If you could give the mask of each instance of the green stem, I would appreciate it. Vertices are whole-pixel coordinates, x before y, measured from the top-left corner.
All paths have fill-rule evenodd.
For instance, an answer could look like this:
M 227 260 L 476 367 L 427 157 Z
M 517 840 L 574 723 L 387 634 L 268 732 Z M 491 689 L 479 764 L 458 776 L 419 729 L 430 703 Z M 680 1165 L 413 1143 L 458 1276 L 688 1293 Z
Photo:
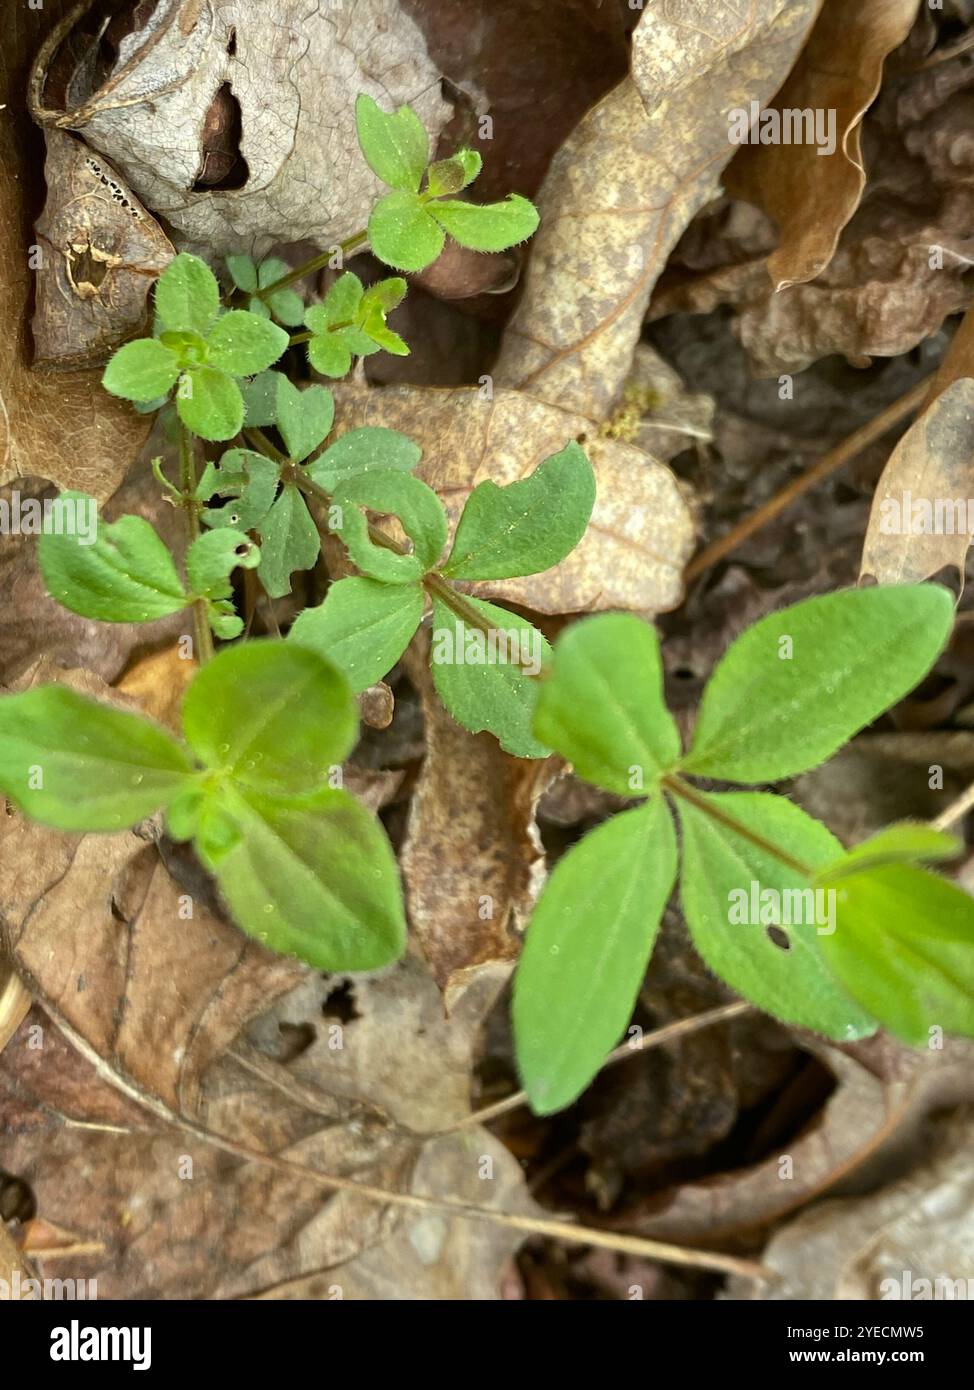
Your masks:
M 289 346 L 295 346 L 309 341 L 315 336 L 310 330 L 290 335 Z
M 188 546 L 200 536 L 200 505 L 196 495 L 197 480 L 193 445 L 188 429 L 180 422 L 180 477 L 183 509 L 186 520 Z M 198 599 L 192 604 L 197 658 L 201 666 L 214 656 L 213 638 L 209 623 L 206 600 Z
M 674 797 L 683 799 L 709 818 L 729 829 L 807 879 L 814 878 L 814 870 L 789 854 L 779 846 L 761 836 L 717 805 L 704 794 L 675 774 L 665 774 L 661 780 L 662 787 Z
M 277 280 L 257 291 L 255 297 L 265 302 L 270 296 L 280 290 L 288 287 L 296 281 L 308 275 L 327 267 L 337 252 L 344 255 L 363 246 L 368 240 L 367 230 L 362 230 L 346 240 L 310 259 Z

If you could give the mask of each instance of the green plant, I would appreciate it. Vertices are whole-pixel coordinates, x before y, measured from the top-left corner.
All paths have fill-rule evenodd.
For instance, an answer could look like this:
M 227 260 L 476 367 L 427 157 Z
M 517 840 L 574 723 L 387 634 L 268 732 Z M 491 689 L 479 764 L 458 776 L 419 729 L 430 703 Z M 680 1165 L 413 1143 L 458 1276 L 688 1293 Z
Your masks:
M 534 232 L 538 215 L 523 197 L 485 208 L 453 198 L 478 176 L 481 159 L 469 149 L 430 166 L 427 133 L 409 107 L 388 115 L 363 96 L 356 111 L 364 157 L 387 187 L 364 231 L 292 270 L 279 260 L 230 256 L 226 292 L 206 263 L 187 253 L 176 256 L 154 286 L 154 335 L 125 344 L 103 373 L 105 389 L 161 416 L 180 453 L 178 481 L 153 460 L 156 481 L 185 518 L 188 543 L 182 572 L 151 523 L 134 515 L 100 527 L 92 545 L 71 534 L 44 534 L 38 557 L 49 593 L 73 612 L 104 622 L 149 622 L 191 608 L 200 671 L 183 706 L 185 744 L 147 721 L 55 684 L 0 701 L 0 786 L 29 816 L 63 830 L 119 830 L 163 809 L 171 836 L 192 840 L 244 931 L 324 969 L 372 969 L 397 957 L 405 939 L 395 863 L 380 826 L 340 788 L 340 763 L 355 742 L 355 694 L 390 671 L 431 607 L 433 676 L 446 705 L 471 730 L 489 730 L 517 755 L 545 755 L 530 726 L 534 681 L 548 646 L 527 620 L 458 589 L 456 583 L 537 573 L 559 562 L 583 535 L 595 499 L 594 475 L 582 449 L 571 441 L 527 478 L 503 488 L 484 481 L 469 496 L 447 556 L 447 515 L 438 497 L 414 475 L 422 450 L 397 430 L 367 427 L 333 435 L 335 402 L 325 385 L 296 385 L 302 346 L 311 368 L 335 379 L 348 373 L 356 356 L 409 350 L 386 320 L 406 295 L 406 280 L 392 276 L 367 288 L 352 272 L 341 273 L 321 303 L 306 305 L 296 283 L 368 241 L 375 256 L 396 267 L 418 270 L 438 256 L 447 234 L 472 249 L 504 249 Z M 261 640 L 214 653 L 214 639 L 236 640 L 245 628 L 235 600 L 234 573 L 247 570 L 271 599 L 289 593 L 293 573 L 315 567 L 324 531 L 341 539 L 359 576 L 332 583 L 322 604 L 302 611 L 286 642 Z M 220 457 L 200 459 L 200 441 L 232 442 Z M 396 519 L 396 533 L 375 524 L 376 513 Z
M 688 777 L 764 785 L 797 775 L 822 762 L 923 678 L 950 635 L 954 604 L 945 589 L 921 585 L 842 591 L 800 603 L 760 620 L 730 646 L 704 692 L 691 747 L 683 754 L 675 722 L 663 703 L 660 648 L 654 631 L 630 615 L 600 615 L 575 624 L 557 642 L 550 674 L 541 685 L 534 718 L 535 735 L 566 757 L 585 781 L 641 803 L 603 823 L 560 859 L 534 913 L 515 980 L 513 1018 L 519 1067 L 532 1104 L 541 1114 L 563 1108 L 587 1086 L 626 1029 L 679 868 L 673 807 L 682 831 L 680 902 L 694 945 L 706 964 L 735 990 L 775 1017 L 845 1042 L 867 1036 L 880 1024 L 913 1045 L 928 1044 L 934 1029 L 974 1036 L 974 903 L 968 894 L 917 864 L 958 853 L 956 838 L 925 826 L 895 825 L 847 853 L 827 828 L 785 797 L 762 791 L 712 792 L 695 787 Z

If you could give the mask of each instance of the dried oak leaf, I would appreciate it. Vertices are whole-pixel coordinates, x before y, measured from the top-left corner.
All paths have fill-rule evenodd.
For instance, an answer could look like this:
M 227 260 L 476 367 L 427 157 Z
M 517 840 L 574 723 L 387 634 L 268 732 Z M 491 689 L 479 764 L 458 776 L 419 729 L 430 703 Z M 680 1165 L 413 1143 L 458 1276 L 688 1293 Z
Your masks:
M 214 5 L 205 0 L 160 0 L 141 26 L 123 39 L 108 77 L 71 110 L 50 109 L 45 80 L 52 52 L 41 53 L 34 76 L 34 115 L 41 122 L 83 132 L 87 142 L 111 161 L 145 204 L 175 229 L 182 244 L 206 248 L 209 256 L 245 249 L 263 256 L 275 242 L 309 241 L 322 246 L 337 244 L 364 227 L 381 185 L 356 152 L 354 105 L 360 91 L 372 95 L 386 108 L 408 102 L 416 108 L 435 142 L 451 111 L 439 93 L 439 74 L 428 55 L 421 32 L 395 0 L 348 0 L 340 6 L 309 5 L 303 0 L 276 0 L 271 24 L 260 6 L 239 0 Z
M 799 144 L 750 144 L 742 148 L 728 167 L 723 184 L 732 195 L 756 203 L 776 221 L 780 244 L 767 260 L 767 271 L 776 290 L 815 279 L 832 258 L 840 233 L 859 205 L 866 182 L 861 149 L 861 120 L 879 91 L 885 58 L 905 40 L 917 16 L 919 0 L 863 0 L 851 10 L 844 0 L 826 0 L 792 72 L 767 109 L 772 112 L 828 113 L 835 145 L 829 153 L 805 131 Z M 760 129 L 753 129 L 751 139 L 757 141 Z
M 622 388 L 652 290 L 672 248 L 696 211 L 716 192 L 719 175 L 734 150 L 728 139 L 727 107 L 770 98 L 788 72 L 816 10 L 816 0 L 753 0 L 743 21 L 739 6 L 724 0 L 687 0 L 673 19 L 673 7 L 656 0 L 644 12 L 633 38 L 632 74 L 590 112 L 554 158 L 538 199 L 542 225 L 534 243 L 522 301 L 508 328 L 494 379 L 600 422 L 608 415 Z
M 963 582 L 966 554 L 972 538 L 966 512 L 972 479 L 971 460 L 974 455 L 974 379 L 965 376 L 949 385 L 914 423 L 893 450 L 875 493 L 863 547 L 861 577 L 871 576 L 883 584 L 920 582 L 947 566 L 956 566 Z
M 501 485 L 523 478 L 547 457 L 561 450 L 573 439 L 581 439 L 595 471 L 598 495 L 588 530 L 576 549 L 555 568 L 537 576 L 477 584 L 477 594 L 523 605 L 541 614 L 563 614 L 594 609 L 626 608 L 653 614 L 677 605 L 682 594 L 682 569 L 693 547 L 693 529 L 688 506 L 672 471 L 633 446 L 594 434 L 587 418 L 516 391 L 495 390 L 491 399 L 476 388 L 444 390 L 398 386 L 369 391 L 348 384 L 338 389 L 340 431 L 372 424 L 400 429 L 423 447 L 423 459 L 415 472 L 439 494 L 454 525 L 472 488 L 487 478 Z
M 99 371 L 60 372 L 55 376 L 31 371 L 27 327 L 32 289 L 29 248 L 36 243 L 30 224 L 41 198 L 36 142 L 23 101 L 30 56 L 59 4 L 40 11 L 19 5 L 8 15 L 0 57 L 0 104 L 4 113 L 0 128 L 0 484 L 19 477 L 44 477 L 65 488 L 81 488 L 101 500 L 112 493 L 149 432 L 150 421 L 101 389 Z
M 50 368 L 102 365 L 119 344 L 138 333 L 146 321 L 148 292 L 175 253 L 167 237 L 105 160 L 96 159 L 82 142 L 57 130 L 48 130 L 45 170 L 48 192 L 44 210 L 36 225 L 42 258 L 37 272 L 35 310 L 32 322 L 36 364 Z
M 555 774 L 554 760 L 524 761 L 503 753 L 495 739 L 483 733 L 472 737 L 450 718 L 434 691 L 428 663 L 429 634 L 422 632 L 406 658 L 406 672 L 420 692 L 425 719 L 426 755 L 411 801 L 406 835 L 400 857 L 411 925 L 449 1010 L 475 974 L 487 967 L 514 961 L 520 949 L 520 935 L 544 878 L 544 852 L 534 819 L 539 797 Z

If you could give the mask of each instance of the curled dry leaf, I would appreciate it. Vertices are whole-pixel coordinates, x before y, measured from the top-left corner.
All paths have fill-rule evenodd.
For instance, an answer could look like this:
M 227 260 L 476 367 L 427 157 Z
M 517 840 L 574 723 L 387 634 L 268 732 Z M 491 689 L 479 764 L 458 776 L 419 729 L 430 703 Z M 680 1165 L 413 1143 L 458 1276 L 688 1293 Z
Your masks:
M 102 365 L 120 343 L 139 333 L 147 317 L 147 298 L 153 283 L 175 253 L 167 237 L 107 162 L 94 156 L 82 141 L 55 129 L 46 131 L 47 151 L 45 166 L 47 197 L 37 228 L 40 250 L 32 325 L 36 364 L 53 368 Z
M 535 822 L 537 801 L 557 771 L 554 759 L 527 761 L 508 756 L 489 734 L 471 735 L 450 718 L 434 690 L 428 662 L 429 634 L 421 632 L 406 659 L 407 674 L 420 691 L 425 719 L 426 757 L 412 798 L 406 836 L 400 858 L 411 924 L 437 984 L 443 989 L 447 1009 L 482 968 L 514 961 L 520 949 L 520 934 L 544 880 L 544 853 Z
M 574 438 L 582 441 L 596 474 L 597 497 L 589 528 L 576 549 L 555 568 L 537 576 L 477 584 L 477 594 L 523 605 L 541 614 L 561 614 L 597 609 L 627 608 L 653 614 L 676 606 L 682 594 L 682 569 L 693 547 L 693 528 L 689 509 L 677 480 L 669 469 L 630 444 L 597 436 L 586 418 L 515 391 L 494 390 L 491 399 L 476 387 L 447 390 L 398 386 L 369 391 L 344 385 L 336 392 L 342 431 L 368 424 L 401 429 L 423 447 L 423 458 L 416 471 L 443 499 L 453 527 L 473 486 L 488 478 L 502 485 L 521 479 Z
M 779 1277 L 762 1285 L 731 1281 L 729 1297 L 798 1301 L 807 1300 L 876 1301 L 893 1297 L 906 1300 L 965 1297 L 974 1280 L 974 1117 L 969 1109 L 938 1119 L 928 1133 L 923 1160 L 907 1175 L 867 1196 L 828 1200 L 801 1214 L 773 1237 L 761 1258 Z
M 956 566 L 963 580 L 966 554 L 971 541 L 968 498 L 973 494 L 971 460 L 974 453 L 974 379 L 965 376 L 949 385 L 903 436 L 892 453 L 875 492 L 863 549 L 861 576 L 871 576 L 883 584 L 920 582 L 947 566 Z
M 899 1045 L 881 1034 L 862 1043 L 840 1048 L 807 1038 L 803 1044 L 834 1075 L 836 1088 L 813 1123 L 757 1164 L 657 1193 L 644 1204 L 642 1215 L 623 1214 L 612 1224 L 655 1238 L 690 1243 L 719 1240 L 772 1223 L 868 1164 L 874 1173 L 909 1148 L 925 1115 L 973 1096 L 970 1065 L 974 1050 L 966 1041 L 950 1039 L 941 1051 L 918 1052 Z M 781 1160 L 788 1157 L 791 1177 L 783 1182 Z
M 716 192 L 718 177 L 734 151 L 728 137 L 727 108 L 770 98 L 789 70 L 815 13 L 817 0 L 754 0 L 743 20 L 740 7 L 727 0 L 688 0 L 677 10 L 656 0 L 645 9 L 633 39 L 633 75 L 605 97 L 584 119 L 553 160 L 538 200 L 542 224 L 533 246 L 523 299 L 509 326 L 495 373 L 496 380 L 598 421 L 605 419 L 620 394 L 653 287 L 671 250 L 696 211 Z
M 806 128 L 793 143 L 757 144 L 761 129 L 757 126 L 750 132 L 753 143 L 742 148 L 728 168 L 724 182 L 728 191 L 760 206 L 777 222 L 780 244 L 768 259 L 767 269 L 776 290 L 815 279 L 833 257 L 840 233 L 860 204 L 866 180 L 861 147 L 861 120 L 879 90 L 885 59 L 906 38 L 916 18 L 920 0 L 862 0 L 852 8 L 842 0 L 827 0 L 791 73 L 767 110 L 780 118 L 785 111 L 818 121 L 812 140 Z M 830 122 L 830 129 L 820 127 L 823 116 Z
M 46 79 L 52 51 L 41 53 L 34 75 L 34 116 L 44 123 L 84 132 L 87 143 L 110 159 L 145 204 L 168 221 L 184 243 L 206 248 L 209 255 L 245 249 L 261 256 L 276 242 L 310 241 L 321 246 L 335 245 L 363 228 L 380 185 L 363 160 L 349 155 L 357 149 L 353 104 L 360 91 L 374 96 L 386 109 L 409 101 L 427 125 L 434 143 L 450 112 L 439 93 L 439 74 L 429 58 L 421 32 L 395 0 L 350 0 L 339 7 L 275 0 L 273 21 L 247 0 L 214 5 L 196 0 L 160 0 L 139 28 L 125 38 L 106 79 L 69 110 L 52 110 Z
M 83 489 L 100 500 L 112 494 L 148 433 L 150 421 L 100 389 L 100 372 L 81 371 L 51 375 L 31 371 L 27 329 L 33 288 L 29 248 L 37 243 L 29 223 L 41 201 L 37 132 L 32 131 L 24 106 L 24 86 L 30 57 L 51 17 L 49 10 L 36 10 L 19 6 L 5 31 L 0 60 L 0 105 L 4 109 L 0 130 L 0 484 L 19 477 L 41 476 L 66 487 Z

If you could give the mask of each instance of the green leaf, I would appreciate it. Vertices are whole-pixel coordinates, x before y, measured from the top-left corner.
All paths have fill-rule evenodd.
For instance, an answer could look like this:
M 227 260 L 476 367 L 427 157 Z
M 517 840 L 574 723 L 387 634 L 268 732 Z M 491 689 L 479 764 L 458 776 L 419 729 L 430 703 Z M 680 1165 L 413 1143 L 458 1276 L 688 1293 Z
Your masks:
M 386 836 L 375 818 L 347 792 L 326 788 L 301 796 L 282 797 L 226 788 L 197 841 L 198 853 L 213 873 L 239 927 L 274 951 L 294 955 L 317 970 L 330 972 L 367 971 L 386 966 L 401 955 L 405 945 L 405 917 L 395 858 Z
M 327 334 L 313 337 L 307 344 L 308 357 L 311 367 L 318 372 L 333 379 L 340 379 L 348 373 L 352 364 L 352 353 L 339 334 Z
M 424 595 L 420 585 L 387 584 L 371 579 L 352 577 L 333 582 L 322 605 L 302 611 L 292 627 L 287 639 L 310 648 L 329 658 L 347 678 L 354 692 L 358 693 L 384 677 L 396 664 L 422 620 L 424 608 Z
M 207 342 L 210 365 L 233 376 L 247 376 L 264 371 L 277 361 L 288 346 L 289 338 L 285 330 L 271 322 L 245 310 L 231 310 L 220 318 L 210 333 Z
M 716 668 L 704 692 L 692 747 L 683 766 L 692 775 L 748 782 L 773 781 L 804 772 L 822 762 L 860 730 L 915 687 L 927 673 L 949 637 L 953 619 L 953 602 L 947 590 L 933 584 L 850 589 L 806 600 L 759 620 L 732 644 Z
M 353 355 L 367 355 L 378 350 L 377 344 L 364 335 L 359 325 L 363 314 L 364 293 L 362 283 L 352 272 L 346 272 L 332 286 L 322 303 L 310 306 L 305 313 L 304 324 L 315 335 L 308 344 L 309 359 L 314 369 L 334 378 L 342 377 L 349 371 Z
M 64 831 L 116 831 L 144 820 L 178 792 L 192 775 L 192 765 L 185 749 L 161 728 L 135 715 L 86 698 L 63 685 L 50 685 L 0 699 L 0 788 L 31 818 Z
M 364 156 L 371 169 L 388 187 L 416 193 L 429 161 L 429 139 L 423 123 L 409 106 L 401 106 L 391 114 L 383 112 L 372 97 L 362 93 L 357 99 L 355 108 L 358 139 Z
M 256 292 L 259 287 L 256 264 L 251 256 L 242 255 L 227 255 L 226 260 L 226 266 L 237 289 L 249 294 Z
M 346 432 L 322 454 L 306 466 L 306 471 L 313 481 L 330 493 L 344 480 L 374 470 L 389 471 L 394 470 L 411 471 L 421 460 L 422 450 L 415 442 L 397 431 L 383 427 L 367 426 Z
M 265 304 L 281 323 L 294 327 L 301 325 L 304 317 L 305 305 L 300 293 L 291 287 L 284 287 L 268 295 Z M 290 273 L 292 268 L 285 262 L 277 258 L 269 258 L 262 263 L 259 272 L 259 289 L 264 289 Z
M 556 641 L 551 672 L 540 684 L 533 726 L 537 737 L 571 761 L 577 774 L 591 783 L 623 796 L 650 795 L 660 775 L 675 766 L 681 753 L 678 729 L 663 700 L 663 678 L 659 642 L 655 630 L 631 614 L 608 614 L 587 618 L 568 627 Z
M 560 858 L 532 916 L 514 983 L 513 1022 L 518 1066 L 534 1112 L 547 1115 L 572 1103 L 593 1079 L 630 1020 L 676 873 L 677 849 L 672 819 L 660 798 L 604 822 Z
M 235 568 L 254 569 L 260 562 L 260 553 L 257 547 L 238 530 L 230 528 L 221 528 L 208 531 L 196 539 L 188 549 L 186 557 L 187 576 L 194 596 L 215 599 L 227 598 L 231 592 L 230 575 Z
M 234 437 L 242 428 L 244 416 L 243 398 L 236 382 L 223 371 L 208 365 L 201 365 L 187 370 L 181 378 L 176 398 L 178 416 L 189 430 L 203 439 L 214 441 L 223 441 Z
M 334 399 L 330 391 L 319 385 L 313 385 L 301 391 L 283 375 L 279 375 L 277 385 L 276 408 L 276 421 L 291 459 L 299 463 L 316 450 L 330 432 L 334 417 Z
M 392 277 L 379 282 L 364 294 L 360 305 L 358 322 L 362 330 L 376 346 L 395 355 L 409 355 L 409 348 L 400 336 L 387 327 L 386 316 L 400 304 L 407 291 L 406 281 L 400 277 Z
M 456 194 L 464 189 L 478 177 L 482 167 L 482 158 L 478 153 L 470 149 L 462 149 L 451 157 L 435 162 L 429 167 L 427 181 L 427 192 L 434 197 Z
M 39 564 L 49 593 L 63 606 L 87 618 L 112 622 L 148 622 L 179 611 L 190 602 L 168 549 L 149 522 L 131 514 L 112 524 L 100 523 L 94 543 L 86 546 L 74 535 L 42 534 L 38 542 Z M 81 499 L 85 494 L 65 492 L 64 498 Z
M 146 402 L 165 396 L 175 383 L 179 374 L 179 367 L 175 354 L 157 339 L 146 338 L 127 343 L 117 350 L 107 364 L 102 379 L 102 385 L 111 394 L 131 401 Z
M 259 525 L 269 510 L 276 496 L 280 473 L 279 464 L 254 451 L 243 449 L 231 449 L 224 453 L 218 465 L 208 463 L 197 487 L 197 496 L 205 502 L 217 494 L 235 499 L 218 508 L 208 508 L 201 516 L 206 527 L 235 527 L 239 531 L 248 531 Z
M 332 492 L 332 506 L 341 510 L 341 525 L 332 525 L 332 530 L 342 538 L 354 563 L 364 573 L 389 582 L 408 582 L 419 578 L 434 566 L 446 544 L 447 522 L 445 511 L 437 495 L 423 482 L 409 472 L 372 470 L 362 473 L 339 484 Z M 397 516 L 413 544 L 413 555 L 401 555 L 373 543 L 369 536 L 367 519 L 361 507 L 380 514 Z
M 451 553 L 442 573 L 454 579 L 499 579 L 540 573 L 556 565 L 573 550 L 584 534 L 594 505 L 596 492 L 594 473 L 583 449 L 574 442 L 539 465 L 529 477 L 502 487 L 487 479 L 470 493 L 459 521 Z
M 809 876 L 784 863 L 747 835 L 772 843 L 812 872 L 836 858 L 842 847 L 828 829 L 781 795 L 747 792 L 723 794 L 697 793 L 706 811 L 680 797 L 677 804 L 683 833 L 683 857 L 680 894 L 684 914 L 695 947 L 707 966 L 739 993 L 776 1018 L 848 1043 L 876 1031 L 874 1020 L 838 987 L 825 962 L 822 944 L 835 921 L 835 890 L 812 887 Z M 728 817 L 744 826 L 743 833 L 716 817 Z M 776 942 L 769 929 L 787 943 L 787 949 Z
M 539 224 L 539 216 L 532 203 L 526 198 L 512 193 L 502 202 L 486 205 L 451 200 L 429 203 L 429 211 L 444 230 L 462 246 L 481 252 L 499 252 L 524 241 L 534 234 Z
M 956 836 L 927 824 L 916 822 L 902 822 L 885 828 L 847 852 L 833 864 L 827 865 L 816 874 L 816 883 L 833 883 L 852 874 L 858 874 L 869 869 L 899 862 L 912 863 L 954 859 L 962 852 L 963 842 Z
M 292 484 L 287 484 L 260 525 L 261 545 L 260 579 L 268 595 L 273 598 L 281 597 L 291 591 L 290 577 L 293 571 L 313 569 L 320 551 L 320 539 L 318 531 L 299 490 Z
M 155 292 L 155 310 L 165 329 L 172 331 L 193 332 L 205 337 L 217 316 L 220 308 L 220 292 L 218 282 L 209 267 L 200 259 L 187 253 L 179 253 L 169 264 L 156 283 Z
M 435 261 L 443 250 L 445 236 L 441 227 L 418 195 L 410 192 L 395 192 L 387 195 L 376 204 L 369 219 L 368 232 L 372 251 L 380 260 L 396 269 L 412 272 L 420 271 Z M 428 208 L 435 208 L 438 204 L 430 204 Z
M 259 374 L 249 381 L 240 384 L 245 406 L 246 424 L 250 427 L 258 427 L 273 426 L 276 422 L 276 402 L 277 384 L 283 373 L 268 370 Z
M 937 1030 L 974 1037 L 974 901 L 966 892 L 939 876 L 912 866 L 898 864 L 872 869 L 841 881 L 836 890 L 838 897 L 837 930 L 822 942 L 826 961 L 846 989 L 892 1033 L 912 1046 L 931 1046 Z
M 550 658 L 551 650 L 541 633 L 520 615 L 464 595 L 463 604 L 478 613 L 487 631 L 457 616 L 442 600 L 434 596 L 431 667 L 436 688 L 450 715 L 472 732 L 487 730 L 496 736 L 504 749 L 518 757 L 530 758 L 545 757 L 550 750 L 532 734 L 531 721 L 538 686 L 533 678 Z
M 182 716 L 186 739 L 204 765 L 228 772 L 236 784 L 262 791 L 296 793 L 314 790 L 327 782 L 330 771 L 348 755 L 358 736 L 358 710 L 346 679 L 328 660 L 303 646 L 275 640 L 261 639 L 223 649 L 197 674 L 184 697 Z

